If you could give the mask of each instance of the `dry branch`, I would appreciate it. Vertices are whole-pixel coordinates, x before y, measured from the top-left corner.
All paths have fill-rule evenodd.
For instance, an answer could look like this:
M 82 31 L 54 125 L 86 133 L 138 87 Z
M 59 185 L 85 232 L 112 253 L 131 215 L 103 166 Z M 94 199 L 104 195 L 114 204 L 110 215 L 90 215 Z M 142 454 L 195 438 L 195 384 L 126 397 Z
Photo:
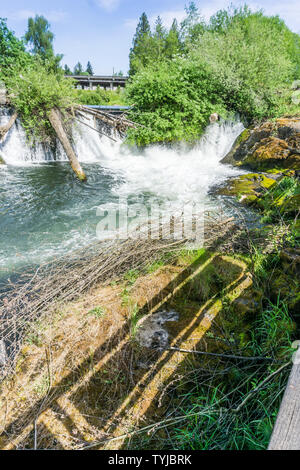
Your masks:
M 18 116 L 18 114 L 19 113 L 15 112 L 14 113 L 11 117 L 9 121 L 6 125 L 0 127 L 0 140 L 4 139 L 5 136 L 14 124 Z
M 62 123 L 60 114 L 58 110 L 53 108 L 49 114 L 49 120 L 55 132 L 65 151 L 70 162 L 71 166 L 73 170 L 77 176 L 81 181 L 86 181 L 86 176 L 80 165 L 77 157 L 71 144 L 65 131 Z

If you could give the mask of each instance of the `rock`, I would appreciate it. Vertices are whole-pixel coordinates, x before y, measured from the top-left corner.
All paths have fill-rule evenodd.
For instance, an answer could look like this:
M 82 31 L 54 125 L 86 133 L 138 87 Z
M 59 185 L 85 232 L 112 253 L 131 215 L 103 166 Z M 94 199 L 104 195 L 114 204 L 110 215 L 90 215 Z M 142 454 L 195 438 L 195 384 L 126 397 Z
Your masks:
M 250 173 L 251 174 L 242 175 L 236 178 L 231 179 L 226 182 L 226 186 L 222 187 L 218 189 L 217 194 L 220 194 L 230 196 L 236 196 L 240 202 L 246 205 L 252 205 L 256 203 L 259 197 L 275 184 L 277 182 L 272 178 L 270 178 L 262 174 Z
M 161 311 L 143 318 L 137 323 L 138 330 L 136 335 L 136 339 L 141 346 L 144 347 L 154 349 L 165 349 L 168 345 L 169 341 L 169 334 L 167 330 L 162 326 L 167 322 L 171 322 L 178 321 L 179 317 L 178 313 L 174 311 Z
M 219 121 L 220 117 L 219 117 L 218 113 L 213 113 L 212 115 L 211 113 L 210 119 L 210 123 L 214 123 L 218 121 Z
M 236 141 L 232 149 L 221 162 L 231 164 L 235 166 L 244 166 L 256 170 L 262 171 L 272 169 L 300 169 L 300 117 L 294 117 L 292 118 L 282 118 L 278 119 L 274 122 L 266 122 L 254 128 L 245 129 Z

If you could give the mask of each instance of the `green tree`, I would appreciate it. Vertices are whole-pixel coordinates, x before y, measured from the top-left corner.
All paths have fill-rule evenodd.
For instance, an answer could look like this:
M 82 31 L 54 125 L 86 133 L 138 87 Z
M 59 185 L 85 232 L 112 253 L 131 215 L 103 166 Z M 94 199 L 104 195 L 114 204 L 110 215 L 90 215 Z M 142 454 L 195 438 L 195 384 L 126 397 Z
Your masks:
M 15 67 L 16 65 L 20 65 L 20 67 L 24 67 L 28 63 L 31 61 L 31 57 L 25 50 L 25 46 L 22 40 L 17 39 L 13 32 L 8 29 L 5 19 L 0 18 L 0 77 L 5 78 L 3 77 L 9 75 L 11 67 Z
M 36 15 L 34 19 L 29 17 L 28 22 L 28 29 L 24 37 L 25 41 L 27 45 L 31 45 L 31 50 L 32 54 L 37 55 L 42 58 L 45 63 L 47 62 L 48 68 L 55 71 L 59 68 L 59 64 L 63 57 L 64 56 L 60 54 L 54 55 L 53 45 L 54 35 L 50 29 L 50 24 L 47 19 L 42 16 Z
M 185 7 L 186 14 L 186 18 L 182 21 L 180 26 L 181 28 L 181 35 L 182 39 L 187 43 L 192 43 L 202 34 L 205 29 L 205 23 L 200 14 L 195 2 L 194 1 L 190 1 L 189 5 Z
M 143 13 L 140 18 L 136 30 L 133 40 L 133 45 L 130 51 L 129 59 L 130 63 L 130 69 L 129 73 L 132 77 L 139 69 L 149 64 L 149 55 L 151 48 L 151 30 L 149 22 L 146 13 Z
M 170 59 L 180 52 L 181 50 L 180 33 L 178 23 L 176 19 L 174 19 L 171 27 L 169 32 L 166 37 L 165 42 L 165 56 Z
M 90 76 L 94 75 L 93 69 L 90 61 L 88 61 L 86 71 L 88 74 L 88 75 L 92 75 Z
M 256 117 L 271 116 L 276 110 L 280 97 L 279 90 L 289 84 L 295 71 L 295 65 L 292 61 L 288 49 L 285 37 L 274 18 L 265 17 L 261 12 L 252 13 L 247 9 L 241 8 L 229 15 L 223 12 L 217 15 L 217 22 L 213 19 L 214 27 L 209 29 L 191 46 L 190 59 L 200 63 L 205 62 L 211 69 L 227 107 L 244 114 L 251 118 Z
M 163 25 L 162 20 L 160 16 L 158 16 L 155 23 L 155 28 L 153 36 L 152 49 L 152 54 L 153 60 L 161 60 L 164 56 L 167 33 L 166 30 Z
M 77 75 L 76 76 L 84 74 L 83 73 L 83 67 L 81 63 L 79 62 L 75 65 L 73 75 Z
M 72 71 L 71 70 L 68 66 L 69 65 L 65 64 L 64 69 L 64 73 L 66 76 L 70 76 L 72 75 Z
M 47 19 L 42 16 L 36 15 L 34 19 L 29 17 L 28 22 L 28 29 L 25 35 L 25 40 L 27 44 L 31 45 L 33 54 L 38 54 L 42 57 L 47 58 L 54 56 L 53 45 L 54 35 L 50 29 L 50 24 Z

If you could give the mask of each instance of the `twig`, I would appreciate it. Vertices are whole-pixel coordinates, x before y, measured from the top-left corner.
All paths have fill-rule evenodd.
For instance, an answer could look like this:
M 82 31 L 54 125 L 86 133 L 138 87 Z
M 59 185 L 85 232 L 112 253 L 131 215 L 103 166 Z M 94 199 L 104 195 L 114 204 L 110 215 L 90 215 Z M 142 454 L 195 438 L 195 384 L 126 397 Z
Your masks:
M 285 368 L 290 365 L 290 362 L 289 362 L 287 363 L 286 363 L 277 370 L 271 374 L 259 384 L 256 388 L 249 392 L 249 393 L 247 396 L 237 408 L 232 410 L 232 412 L 237 413 L 239 412 L 241 408 L 245 405 L 252 395 L 257 392 L 260 388 L 268 382 L 271 378 L 279 373 Z
M 172 347 L 171 348 L 167 348 L 164 350 L 171 351 L 175 351 L 185 353 L 190 353 L 194 354 L 211 356 L 215 357 L 219 357 L 227 359 L 236 359 L 241 360 L 258 361 L 263 360 L 278 363 L 282 363 L 282 361 L 280 361 L 262 356 L 246 356 L 228 355 L 224 354 L 216 353 L 201 351 L 188 350 Z

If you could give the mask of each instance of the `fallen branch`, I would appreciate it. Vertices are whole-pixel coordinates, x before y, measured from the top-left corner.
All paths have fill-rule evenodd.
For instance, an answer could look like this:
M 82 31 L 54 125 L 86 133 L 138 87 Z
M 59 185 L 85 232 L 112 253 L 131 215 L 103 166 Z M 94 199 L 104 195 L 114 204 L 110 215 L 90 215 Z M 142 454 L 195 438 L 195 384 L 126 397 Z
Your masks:
M 9 121 L 6 125 L 0 127 L 0 140 L 4 139 L 5 136 L 14 124 L 18 116 L 18 114 L 16 111 L 11 117 Z
M 248 356 L 228 355 L 224 354 L 216 353 L 201 351 L 188 350 L 172 347 L 170 348 L 164 349 L 168 351 L 173 351 L 185 353 L 190 353 L 194 354 L 210 356 L 223 358 L 228 359 L 246 360 L 251 361 L 260 361 L 262 360 L 272 362 L 282 363 L 282 361 L 280 361 L 262 356 Z
M 51 124 L 66 153 L 69 160 L 72 168 L 78 178 L 82 181 L 86 181 L 86 176 L 80 165 L 76 155 L 67 135 L 63 127 L 60 115 L 58 110 L 53 108 L 50 112 L 48 117 Z

